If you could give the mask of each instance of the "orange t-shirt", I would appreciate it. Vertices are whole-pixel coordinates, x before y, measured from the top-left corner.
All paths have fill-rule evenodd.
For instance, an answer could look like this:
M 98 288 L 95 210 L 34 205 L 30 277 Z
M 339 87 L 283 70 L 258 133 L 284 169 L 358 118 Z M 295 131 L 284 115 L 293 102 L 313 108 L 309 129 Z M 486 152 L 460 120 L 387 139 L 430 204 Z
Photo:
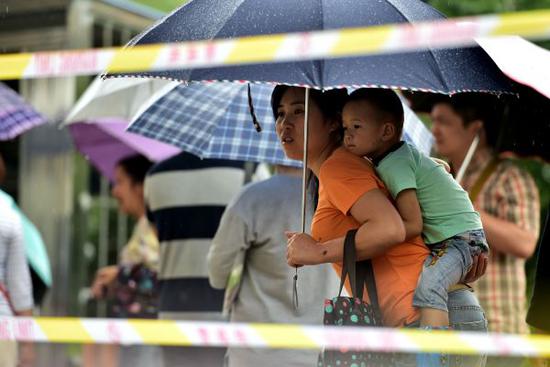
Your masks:
M 312 235 L 315 240 L 323 242 L 336 238 L 345 236 L 348 230 L 360 227 L 359 223 L 348 213 L 360 197 L 371 190 L 381 189 L 390 201 L 391 199 L 383 183 L 377 176 L 370 162 L 348 152 L 343 148 L 338 148 L 322 165 L 320 171 L 319 201 L 312 223 Z M 384 254 L 372 259 L 377 289 L 384 325 L 391 327 L 402 326 L 418 320 L 418 312 L 412 305 L 413 296 L 424 260 L 429 253 L 421 238 L 417 237 L 413 240 L 392 247 Z M 341 273 L 342 264 L 333 264 L 337 272 Z M 368 295 L 365 291 L 364 301 L 368 301 Z M 348 293 L 350 291 L 349 284 L 347 284 Z

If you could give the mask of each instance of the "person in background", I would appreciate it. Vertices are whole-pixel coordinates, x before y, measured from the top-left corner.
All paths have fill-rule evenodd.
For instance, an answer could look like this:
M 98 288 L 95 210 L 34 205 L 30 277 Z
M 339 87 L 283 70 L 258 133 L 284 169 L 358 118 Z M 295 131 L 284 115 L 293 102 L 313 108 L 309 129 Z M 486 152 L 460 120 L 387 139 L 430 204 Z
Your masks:
M 208 268 L 210 283 L 214 288 L 225 289 L 236 266 L 243 266 L 240 288 L 231 308 L 230 321 L 234 322 L 322 324 L 323 308 L 324 299 L 332 297 L 339 284 L 337 276 L 329 265 L 300 269 L 299 282 L 307 291 L 301 292 L 298 311 L 294 308 L 292 296 L 294 269 L 287 266 L 286 259 L 286 230 L 299 230 L 301 221 L 301 169 L 282 166 L 277 166 L 275 175 L 264 181 L 245 186 L 226 208 L 208 254 Z M 227 354 L 229 367 L 261 366 L 265 367 L 286 366 L 315 366 L 319 352 L 315 350 L 273 350 L 246 348 L 229 348 Z
M 464 93 L 438 100 L 433 106 L 431 112 L 432 128 L 438 153 L 448 159 L 455 174 L 461 168 L 467 152 L 475 137 L 479 136 L 479 144 L 467 169 L 461 184 L 469 193 L 475 208 L 480 214 L 483 226 L 491 250 L 486 275 L 473 285 L 488 318 L 490 331 L 504 333 L 517 333 L 524 334 L 530 332 L 526 323 L 526 277 L 524 268 L 525 262 L 534 252 L 539 231 L 540 202 L 538 190 L 532 177 L 525 171 L 516 166 L 512 160 L 503 160 L 498 158 L 495 148 L 498 135 L 495 130 L 495 114 L 487 108 L 496 104 L 489 97 Z M 489 357 L 487 366 L 515 366 L 521 363 L 518 358 Z
M 31 278 L 25 255 L 22 224 L 20 216 L 14 209 L 11 201 L 5 199 L 6 196 L 0 196 L 0 316 L 32 316 L 33 300 Z M 17 342 L 0 340 L 0 367 L 31 367 L 34 360 L 34 349 L 32 343 L 20 343 L 18 352 Z M 0 178 L 4 177 L 5 171 L 3 160 L 0 155 Z
M 145 181 L 145 192 L 148 219 L 155 226 L 160 244 L 159 280 L 160 288 L 159 318 L 177 320 L 222 320 L 223 292 L 212 288 L 208 281 L 207 256 L 211 242 L 226 206 L 243 185 L 245 174 L 242 162 L 211 159 L 201 159 L 185 151 L 155 165 L 149 172 Z M 165 367 L 192 366 L 214 367 L 223 365 L 225 348 L 181 347 L 163 347 L 162 351 Z
M 527 316 L 527 323 L 534 328 L 537 333 L 550 334 L 550 317 L 548 317 L 548 311 L 550 308 L 550 221 L 550 207 L 547 207 L 546 223 L 538 245 L 537 262 L 535 278 L 532 296 Z M 549 365 L 550 359 L 533 359 L 532 364 L 537 367 L 545 367 Z
M 6 192 L 0 189 L 0 198 L 9 202 L 21 219 L 23 230 L 23 238 L 26 257 L 30 273 L 33 292 L 34 307 L 40 307 L 48 290 L 51 286 L 51 268 L 46 247 L 39 230 L 21 210 L 13 198 Z M 0 154 L 0 187 L 2 186 L 7 175 L 6 165 Z
M 156 296 L 156 273 L 158 269 L 159 247 L 156 236 L 145 215 L 145 207 L 143 191 L 143 183 L 147 172 L 153 164 L 141 154 L 120 160 L 115 169 L 115 179 L 111 194 L 117 199 L 120 210 L 137 220 L 131 237 L 120 253 L 119 264 L 105 267 L 98 270 L 91 289 L 93 295 L 99 299 L 107 297 L 114 298 L 113 314 L 118 317 L 147 318 L 156 318 L 158 300 Z M 118 366 L 129 366 L 133 367 L 157 365 L 161 357 L 159 348 L 155 346 L 125 346 L 120 349 Z M 121 297 L 118 293 L 124 293 Z

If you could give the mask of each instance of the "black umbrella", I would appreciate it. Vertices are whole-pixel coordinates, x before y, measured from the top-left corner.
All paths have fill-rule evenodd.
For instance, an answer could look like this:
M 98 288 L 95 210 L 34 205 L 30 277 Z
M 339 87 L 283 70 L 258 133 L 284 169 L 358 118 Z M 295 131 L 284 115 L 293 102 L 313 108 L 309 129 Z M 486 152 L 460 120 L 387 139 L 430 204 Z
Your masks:
M 347 86 L 388 87 L 400 89 L 423 90 L 445 94 L 466 91 L 490 91 L 498 93 L 510 90 L 508 82 L 484 51 L 479 47 L 465 48 L 435 49 L 395 54 L 320 60 L 249 65 L 138 73 L 143 76 L 154 76 L 186 81 L 199 81 L 212 80 L 270 82 L 315 87 L 324 89 Z M 411 23 L 445 19 L 443 15 L 432 7 L 418 0 L 300 0 L 279 0 L 275 1 L 255 0 L 195 0 L 189 2 L 165 17 L 133 40 L 129 45 L 220 39 L 256 35 L 327 30 L 354 27 L 361 27 L 395 23 Z

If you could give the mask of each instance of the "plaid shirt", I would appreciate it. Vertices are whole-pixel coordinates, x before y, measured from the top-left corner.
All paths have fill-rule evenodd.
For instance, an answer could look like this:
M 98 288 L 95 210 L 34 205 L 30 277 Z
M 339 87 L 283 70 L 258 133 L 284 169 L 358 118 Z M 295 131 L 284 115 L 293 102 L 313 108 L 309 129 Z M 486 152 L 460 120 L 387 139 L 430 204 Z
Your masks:
M 486 313 L 491 331 L 509 333 L 528 333 L 529 329 L 525 321 L 526 317 L 526 277 L 524 267 L 526 260 L 491 249 L 486 275 L 473 284 L 480 302 Z M 538 236 L 540 210 L 539 193 L 534 181 L 530 175 L 519 168 L 510 160 L 502 160 L 486 181 L 474 203 L 476 208 L 496 217 L 516 224 Z M 464 188 L 469 191 L 492 158 L 491 152 L 487 151 L 476 154 L 465 174 L 463 182 Z

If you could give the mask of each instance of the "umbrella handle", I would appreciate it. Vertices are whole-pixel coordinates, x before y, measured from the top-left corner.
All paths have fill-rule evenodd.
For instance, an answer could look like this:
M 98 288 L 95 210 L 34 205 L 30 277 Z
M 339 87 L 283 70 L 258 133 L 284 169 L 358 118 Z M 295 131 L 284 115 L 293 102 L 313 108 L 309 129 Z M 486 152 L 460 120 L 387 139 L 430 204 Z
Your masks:
M 309 124 L 309 105 L 310 89 L 306 87 L 305 90 L 305 99 L 304 122 L 304 141 L 303 154 L 302 191 L 301 224 L 301 232 L 306 234 L 306 222 L 307 186 L 308 170 L 307 166 L 308 154 L 308 146 Z M 295 310 L 299 310 L 298 289 L 297 283 L 298 281 L 298 266 L 295 269 L 295 274 L 293 278 L 293 303 Z
M 304 137 L 303 160 L 302 183 L 302 187 L 301 228 L 301 233 L 306 233 L 306 212 L 307 192 L 307 188 L 308 170 L 307 166 L 308 152 L 308 146 L 309 124 L 309 98 L 310 92 L 309 88 L 305 88 L 305 93 L 304 130 Z
M 463 162 L 456 176 L 456 180 L 459 184 L 463 184 L 461 182 L 466 171 L 469 165 L 477 147 L 480 139 L 479 135 L 480 134 L 476 135 L 469 148 L 467 152 Z

